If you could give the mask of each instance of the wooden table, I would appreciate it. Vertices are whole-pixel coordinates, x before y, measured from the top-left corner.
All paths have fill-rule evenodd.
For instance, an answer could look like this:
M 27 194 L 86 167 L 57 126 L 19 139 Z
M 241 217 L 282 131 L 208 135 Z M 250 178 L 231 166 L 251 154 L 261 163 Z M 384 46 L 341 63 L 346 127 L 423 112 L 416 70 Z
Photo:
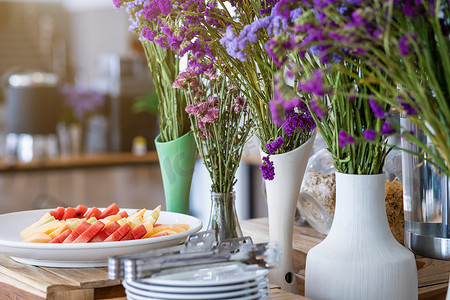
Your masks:
M 44 299 L 59 300 L 92 300 L 97 299 L 122 300 L 126 300 L 125 291 L 119 280 L 112 280 L 108 278 L 107 267 L 97 268 L 61 268 L 39 267 L 24 264 L 16 262 L 7 256 L 0 254 L 0 299 L 15 299 L 38 300 Z M 307 298 L 280 290 L 278 286 L 271 285 L 270 299 L 283 300 L 305 300 Z
M 416 255 L 416 261 L 418 273 L 419 300 L 436 300 L 445 299 L 447 292 L 450 268 L 450 261 L 438 260 Z M 300 294 L 304 296 L 304 279 L 306 259 L 307 252 L 314 246 L 321 242 L 326 237 L 308 226 L 294 226 L 293 241 L 293 260 Z M 267 218 L 261 218 L 249 220 L 239 222 L 244 235 L 252 237 L 254 243 L 260 243 L 269 241 L 269 235 L 268 222 Z

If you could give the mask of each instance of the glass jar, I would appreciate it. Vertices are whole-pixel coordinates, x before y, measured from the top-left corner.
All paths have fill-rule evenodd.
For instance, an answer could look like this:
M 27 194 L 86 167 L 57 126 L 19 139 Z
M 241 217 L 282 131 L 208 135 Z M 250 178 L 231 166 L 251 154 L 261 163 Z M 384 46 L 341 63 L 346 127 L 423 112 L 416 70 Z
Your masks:
M 312 227 L 322 234 L 327 234 L 330 230 L 334 214 L 336 192 L 335 177 L 336 168 L 334 166 L 330 152 L 326 149 L 322 149 L 310 157 L 302 183 L 297 207 L 300 213 Z

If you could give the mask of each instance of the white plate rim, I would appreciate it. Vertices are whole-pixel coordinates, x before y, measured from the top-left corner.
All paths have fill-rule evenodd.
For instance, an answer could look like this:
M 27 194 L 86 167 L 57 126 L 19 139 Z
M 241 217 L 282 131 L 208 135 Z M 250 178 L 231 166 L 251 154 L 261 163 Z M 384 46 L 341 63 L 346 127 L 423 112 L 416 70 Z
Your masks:
M 258 267 L 251 265 L 250 266 L 238 263 L 233 264 L 229 264 L 220 266 L 225 268 L 229 266 L 241 267 L 241 274 L 232 278 L 227 278 L 216 281 L 204 281 L 191 280 L 171 279 L 169 274 L 161 276 L 165 277 L 152 277 L 143 279 L 142 281 L 148 284 L 169 285 L 192 287 L 199 287 L 210 286 L 225 285 L 234 284 L 245 281 L 256 280 L 262 276 L 267 276 L 269 270 Z M 243 270 L 242 268 L 248 268 L 248 270 Z M 185 273 L 193 273 L 193 271 Z
M 218 299 L 235 298 L 241 296 L 253 296 L 262 293 L 262 290 L 266 291 L 267 287 L 263 287 L 255 286 L 247 289 L 243 289 L 235 291 L 231 291 L 215 293 L 199 294 L 177 294 L 160 292 L 156 292 L 147 290 L 143 290 L 130 286 L 126 282 L 122 282 L 126 290 L 135 295 L 140 296 L 163 299 L 190 300 Z M 252 295 L 245 295 L 249 293 Z
M 136 281 L 130 280 L 126 280 L 126 284 L 137 289 L 148 290 L 148 291 L 159 292 L 181 293 L 194 294 L 204 294 L 214 292 L 214 293 L 221 292 L 237 290 L 242 289 L 249 287 L 259 286 L 264 284 L 264 282 L 268 284 L 268 277 L 264 276 L 254 280 L 241 282 L 234 284 L 214 286 L 197 286 L 193 287 L 179 286 L 167 286 L 151 284 L 147 284 Z

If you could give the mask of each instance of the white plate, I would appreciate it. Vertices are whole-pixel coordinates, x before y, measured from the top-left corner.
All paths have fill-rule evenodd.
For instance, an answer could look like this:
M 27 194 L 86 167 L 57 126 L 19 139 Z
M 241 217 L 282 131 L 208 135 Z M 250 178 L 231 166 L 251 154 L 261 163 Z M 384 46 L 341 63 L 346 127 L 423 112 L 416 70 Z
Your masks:
M 21 242 L 20 231 L 34 222 L 50 210 L 48 209 L 43 209 L 39 210 L 31 210 L 0 215 L 0 252 L 9 255 L 15 260 L 23 263 L 41 266 L 58 267 L 92 267 L 107 266 L 109 256 L 121 255 L 136 252 L 173 246 L 184 242 L 187 236 L 197 232 L 202 228 L 202 222 L 197 218 L 187 215 L 176 213 L 162 211 L 157 222 L 161 224 L 189 224 L 189 229 L 185 232 L 160 237 L 136 240 L 98 243 L 61 244 L 37 243 L 27 243 Z M 122 209 L 132 214 L 137 209 Z
M 222 292 L 240 290 L 257 286 L 261 288 L 265 287 L 269 283 L 267 277 L 262 277 L 257 280 L 248 281 L 246 282 L 228 285 L 212 286 L 199 287 L 167 286 L 150 284 L 146 284 L 139 281 L 128 280 L 123 284 L 135 288 L 148 291 L 170 293 L 197 294 L 215 293 Z
M 267 285 L 262 287 L 255 286 L 251 288 L 228 292 L 217 293 L 201 294 L 184 294 L 162 293 L 143 290 L 132 287 L 128 285 L 124 282 L 123 284 L 126 289 L 128 295 L 128 292 L 135 297 L 139 297 L 163 299 L 184 300 L 193 300 L 216 299 L 225 299 L 229 298 L 231 299 L 236 298 L 241 299 L 244 297 L 249 297 L 261 294 L 263 294 L 267 291 L 268 287 Z
M 254 295 L 244 296 L 240 296 L 232 298 L 226 298 L 221 300 L 233 300 L 237 299 L 242 300 L 254 300 L 258 299 L 259 300 L 268 299 L 270 294 L 270 290 L 267 286 L 267 288 L 261 291 L 261 292 Z M 148 299 L 157 300 L 167 300 L 165 299 L 152 297 L 152 298 L 145 296 L 140 296 L 133 293 L 129 290 L 125 290 L 126 294 L 128 300 L 150 300 Z
M 182 271 L 171 274 L 157 274 L 150 278 L 143 279 L 142 282 L 153 284 L 171 286 L 194 286 L 198 287 L 211 286 L 226 285 L 240 283 L 247 281 L 256 280 L 259 278 L 267 275 L 269 271 L 266 269 L 262 269 L 255 265 L 248 265 L 237 263 L 233 263 L 229 264 L 225 264 L 212 267 L 206 267 L 194 270 L 189 269 L 186 271 Z

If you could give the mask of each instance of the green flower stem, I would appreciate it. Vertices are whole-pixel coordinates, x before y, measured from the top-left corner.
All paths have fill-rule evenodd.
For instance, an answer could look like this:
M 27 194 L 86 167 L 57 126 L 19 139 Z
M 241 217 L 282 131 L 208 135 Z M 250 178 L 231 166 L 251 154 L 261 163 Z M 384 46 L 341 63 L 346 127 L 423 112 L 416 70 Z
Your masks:
M 173 140 L 182 136 L 189 131 L 189 120 L 185 111 L 186 101 L 182 91 L 172 88 L 172 84 L 175 80 L 179 72 L 179 61 L 178 57 L 173 51 L 162 49 L 153 42 L 142 39 L 142 45 L 144 49 L 149 68 L 151 73 L 159 100 L 159 114 L 161 141 L 165 142 Z

